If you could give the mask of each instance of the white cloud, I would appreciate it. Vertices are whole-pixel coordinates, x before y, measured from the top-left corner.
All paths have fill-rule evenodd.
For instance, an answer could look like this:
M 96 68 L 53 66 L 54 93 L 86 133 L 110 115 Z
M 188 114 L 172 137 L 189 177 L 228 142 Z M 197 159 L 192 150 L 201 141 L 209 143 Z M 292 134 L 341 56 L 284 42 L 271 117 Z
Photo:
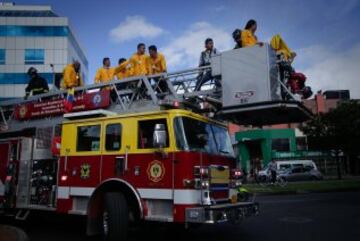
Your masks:
M 170 69 L 176 69 L 190 67 L 194 67 L 198 65 L 199 57 L 201 52 L 204 48 L 204 43 L 205 39 L 211 37 L 214 41 L 215 47 L 220 51 L 229 49 L 233 47 L 233 41 L 230 34 L 222 29 L 214 26 L 206 22 L 198 22 L 193 24 L 185 31 L 179 36 L 169 43 L 169 44 L 162 48 L 163 53 L 167 59 L 167 63 Z
M 122 22 L 116 27 L 111 30 L 110 31 L 109 35 L 112 41 L 117 42 L 123 42 L 131 40 L 137 38 L 153 38 L 158 36 L 166 32 L 162 28 L 155 25 L 149 22 L 142 16 L 135 15 L 137 16 L 130 16 L 126 17 L 125 21 Z
M 304 73 L 308 77 L 307 84 L 312 87 L 314 93 L 318 90 L 349 89 L 352 98 L 360 98 L 360 44 L 357 44 L 346 50 L 346 49 L 340 52 L 331 51 L 322 46 L 313 46 L 303 49 L 297 51 L 298 55 L 297 64 L 299 66 L 298 70 Z

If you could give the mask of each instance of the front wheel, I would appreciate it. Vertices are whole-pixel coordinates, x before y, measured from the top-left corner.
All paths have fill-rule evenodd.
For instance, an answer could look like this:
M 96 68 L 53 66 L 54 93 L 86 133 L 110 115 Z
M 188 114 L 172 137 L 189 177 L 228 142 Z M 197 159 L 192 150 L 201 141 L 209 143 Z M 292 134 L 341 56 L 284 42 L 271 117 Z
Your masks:
M 114 193 L 105 193 L 105 204 L 103 216 L 103 220 L 104 238 L 105 241 L 125 241 L 127 237 L 129 217 L 128 205 L 124 196 L 122 193 L 112 192 Z

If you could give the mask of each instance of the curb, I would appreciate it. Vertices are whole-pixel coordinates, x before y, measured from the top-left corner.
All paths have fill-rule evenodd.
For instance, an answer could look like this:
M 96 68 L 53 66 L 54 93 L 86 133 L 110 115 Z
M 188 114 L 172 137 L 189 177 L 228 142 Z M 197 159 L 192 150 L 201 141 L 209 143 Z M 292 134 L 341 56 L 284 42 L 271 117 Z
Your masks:
M 269 196 L 286 195 L 294 195 L 307 194 L 320 193 L 324 193 L 343 192 L 347 192 L 356 191 L 360 191 L 360 188 L 344 188 L 342 189 L 321 190 L 302 190 L 278 192 L 252 192 L 257 196 Z
M 25 232 L 22 230 L 16 227 L 5 225 L 0 225 L 0 241 L 29 241 L 29 239 Z

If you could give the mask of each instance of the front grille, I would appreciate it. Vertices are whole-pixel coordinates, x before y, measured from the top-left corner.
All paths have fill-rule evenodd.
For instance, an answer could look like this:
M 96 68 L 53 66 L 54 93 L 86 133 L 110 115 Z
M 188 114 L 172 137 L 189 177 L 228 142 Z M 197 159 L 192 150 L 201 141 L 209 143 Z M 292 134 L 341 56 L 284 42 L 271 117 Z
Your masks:
M 229 197 L 229 192 L 230 172 L 229 167 L 225 166 L 217 165 L 212 165 L 209 167 L 210 195 L 210 199 L 216 202 L 221 202 L 228 201 Z

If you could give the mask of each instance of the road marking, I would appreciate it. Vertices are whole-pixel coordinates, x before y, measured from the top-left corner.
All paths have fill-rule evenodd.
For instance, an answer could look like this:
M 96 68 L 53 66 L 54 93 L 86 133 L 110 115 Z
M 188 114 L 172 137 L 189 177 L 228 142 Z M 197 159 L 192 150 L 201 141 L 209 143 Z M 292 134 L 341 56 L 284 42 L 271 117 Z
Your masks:
M 285 217 L 278 219 L 283 222 L 294 223 L 301 224 L 305 223 L 309 223 L 313 221 L 312 219 L 304 217 Z

